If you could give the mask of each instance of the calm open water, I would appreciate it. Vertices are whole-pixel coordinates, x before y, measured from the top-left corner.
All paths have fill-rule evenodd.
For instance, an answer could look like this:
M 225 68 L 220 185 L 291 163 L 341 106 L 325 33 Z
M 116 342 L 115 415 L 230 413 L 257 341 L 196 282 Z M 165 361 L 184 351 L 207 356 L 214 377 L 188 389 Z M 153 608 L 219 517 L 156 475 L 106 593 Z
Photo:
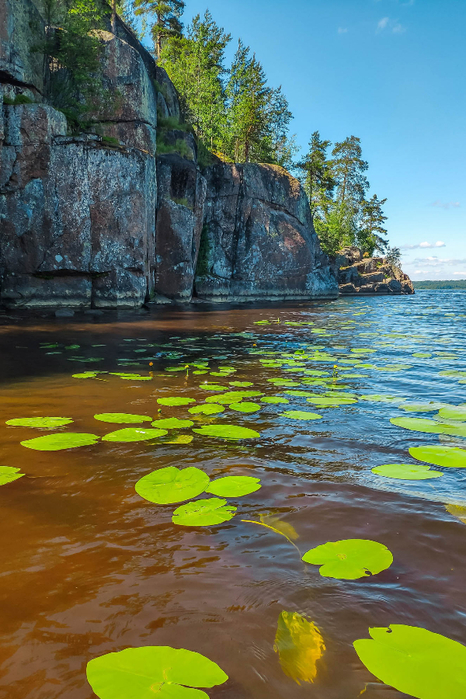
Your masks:
M 117 313 L 61 319 L 3 314 L 0 318 L 0 464 L 21 468 L 26 476 L 0 488 L 0 695 L 12 699 L 90 699 L 94 696 L 85 678 L 86 663 L 97 656 L 131 646 L 166 645 L 198 651 L 218 663 L 231 678 L 224 685 L 207 691 L 211 699 L 356 699 L 365 689 L 364 699 L 400 699 L 406 695 L 377 682 L 359 661 L 351 643 L 368 635 L 368 627 L 395 623 L 421 626 L 466 644 L 466 523 L 448 512 L 445 505 L 466 506 L 465 474 L 461 469 L 445 469 L 443 478 L 418 482 L 388 480 L 370 472 L 375 465 L 416 461 L 407 454 L 410 446 L 445 443 L 466 446 L 466 440 L 404 430 L 389 423 L 391 416 L 432 417 L 433 413 L 408 413 L 392 403 L 365 401 L 333 408 L 317 408 L 266 380 L 283 377 L 301 383 L 309 370 L 332 372 L 338 365 L 338 382 L 355 395 L 388 394 L 413 402 L 438 401 L 457 405 L 465 401 L 466 388 L 455 377 L 440 375 L 447 370 L 466 370 L 466 292 L 421 290 L 414 297 L 345 299 L 323 304 L 233 308 L 190 307 L 157 309 L 145 314 Z M 75 423 L 60 430 L 103 434 L 122 427 L 95 421 L 95 413 L 116 412 L 191 418 L 186 407 L 162 407 L 155 401 L 162 396 L 189 396 L 200 402 L 211 394 L 198 388 L 207 379 L 228 387 L 229 381 L 250 381 L 266 395 L 288 397 L 289 406 L 263 404 L 260 412 L 247 415 L 228 409 L 217 417 L 192 416 L 197 426 L 227 422 L 258 430 L 261 439 L 232 442 L 195 435 L 191 444 L 167 444 L 167 438 L 130 444 L 104 442 L 67 451 L 43 452 L 23 448 L 19 442 L 48 432 L 4 425 L 9 418 L 48 416 L 72 417 Z M 171 523 L 174 507 L 150 504 L 135 493 L 134 483 L 147 473 L 168 465 L 200 467 L 210 475 L 253 475 L 261 478 L 262 490 L 230 501 L 239 508 L 233 520 L 217 526 L 190 528 Z M 361 537 L 384 543 L 395 555 L 391 568 L 375 576 L 349 582 L 322 577 L 317 566 L 306 565 L 286 538 L 243 520 L 271 514 L 295 529 L 300 553 L 327 541 Z M 319 627 L 326 646 L 314 683 L 298 684 L 283 672 L 273 643 L 281 611 L 300 612 Z M 225 365 L 238 370 L 227 377 L 164 371 L 170 366 L 207 361 L 212 372 Z M 71 374 L 86 371 L 153 373 L 152 381 L 128 381 L 104 374 L 97 379 L 74 379 Z M 305 423 L 279 416 L 284 410 L 317 411 L 324 419 Z M 301 349 L 313 356 L 315 348 L 331 357 L 320 361 L 282 357 Z M 360 362 L 375 366 L 363 369 L 345 362 L 358 360 L 357 347 L 377 351 L 361 353 Z M 282 367 L 264 367 L 260 359 L 283 360 Z M 325 386 L 302 384 L 305 390 L 325 391 Z M 412 353 L 429 353 L 429 358 L 414 358 Z M 364 376 L 343 379 L 344 372 Z M 285 325 L 305 321 L 316 325 Z

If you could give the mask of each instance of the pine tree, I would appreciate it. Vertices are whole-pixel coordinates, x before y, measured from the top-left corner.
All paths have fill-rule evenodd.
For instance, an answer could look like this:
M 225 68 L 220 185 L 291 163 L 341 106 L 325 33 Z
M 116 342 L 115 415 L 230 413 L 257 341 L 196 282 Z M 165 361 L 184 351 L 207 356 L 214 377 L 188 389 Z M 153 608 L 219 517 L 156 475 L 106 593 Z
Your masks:
M 325 208 L 325 203 L 330 204 L 336 184 L 332 171 L 332 164 L 327 158 L 327 151 L 331 144 L 329 140 L 322 140 L 318 131 L 315 131 L 312 135 L 309 144 L 309 149 L 303 160 L 296 165 L 303 173 L 303 183 L 309 202 L 313 218 Z
M 375 250 L 383 254 L 387 248 L 388 242 L 384 237 L 387 233 L 387 229 L 383 227 L 387 218 L 383 213 L 382 208 L 388 199 L 379 200 L 375 193 L 371 199 L 362 203 L 362 211 L 361 222 L 357 237 L 357 242 L 360 247 L 372 257 Z
M 139 16 L 150 16 L 155 17 L 151 30 L 156 56 L 160 57 L 164 41 L 169 37 L 177 36 L 181 36 L 182 27 L 181 18 L 184 10 L 185 4 L 184 0 L 134 0 L 135 14 Z
M 364 174 L 368 167 L 368 163 L 362 159 L 362 151 L 360 143 L 360 139 L 354 136 L 350 136 L 342 142 L 336 143 L 332 151 L 333 160 L 332 165 L 333 174 L 338 188 L 337 198 L 340 203 L 346 203 L 358 207 L 363 200 L 369 184 Z

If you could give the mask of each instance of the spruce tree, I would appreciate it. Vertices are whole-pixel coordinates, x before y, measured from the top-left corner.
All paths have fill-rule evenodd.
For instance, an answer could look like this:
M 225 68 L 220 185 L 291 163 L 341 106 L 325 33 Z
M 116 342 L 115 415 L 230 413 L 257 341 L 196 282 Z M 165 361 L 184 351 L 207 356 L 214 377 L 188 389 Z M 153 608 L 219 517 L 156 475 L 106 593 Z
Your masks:
M 139 16 L 148 16 L 154 18 L 151 30 L 156 57 L 160 57 L 164 41 L 169 37 L 177 36 L 181 36 L 182 27 L 181 18 L 184 10 L 185 4 L 184 0 L 134 0 L 135 14 Z
M 388 199 L 379 200 L 375 193 L 371 199 L 362 203 L 362 213 L 360 226 L 357 236 L 357 242 L 360 247 L 371 256 L 376 250 L 383 254 L 387 248 L 388 242 L 384 237 L 387 233 L 387 229 L 383 226 L 387 218 L 383 213 L 382 208 Z
M 327 157 L 327 151 L 331 144 L 330 140 L 322 140 L 318 131 L 315 131 L 312 135 L 309 144 L 309 149 L 304 158 L 297 166 L 303 173 L 303 185 L 309 200 L 311 211 L 313 218 L 325 209 L 325 203 L 330 204 L 336 184 L 332 171 L 332 164 Z

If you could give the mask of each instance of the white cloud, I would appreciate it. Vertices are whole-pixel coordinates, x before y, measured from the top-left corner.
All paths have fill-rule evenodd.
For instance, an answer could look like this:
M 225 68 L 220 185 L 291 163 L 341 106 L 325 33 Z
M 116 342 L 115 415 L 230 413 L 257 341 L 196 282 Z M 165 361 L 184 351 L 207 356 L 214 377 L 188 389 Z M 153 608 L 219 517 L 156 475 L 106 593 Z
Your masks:
M 378 22 L 377 26 L 377 30 L 379 31 L 383 31 L 388 25 L 390 20 L 389 17 L 384 17 Z
M 447 209 L 454 208 L 458 208 L 461 206 L 459 202 L 455 201 L 447 202 L 442 202 L 441 200 L 437 200 L 431 204 L 431 206 L 439 208 Z
M 348 30 L 347 28 L 339 27 L 337 31 L 338 31 L 338 34 L 344 34 L 348 32 Z
M 392 28 L 392 32 L 396 34 L 401 34 L 406 32 L 406 27 L 405 27 L 400 23 L 396 23 Z
M 438 241 L 434 243 L 424 242 L 419 243 L 421 244 L 412 245 L 408 245 L 400 246 L 401 249 L 409 250 L 412 249 L 418 249 L 439 248 L 446 247 L 446 244 L 442 241 Z
M 462 266 L 466 265 L 466 259 L 444 258 L 439 258 L 435 256 L 432 256 L 424 258 L 417 258 L 408 264 L 417 266 L 421 265 L 425 267 L 433 268 L 443 266 L 447 267 L 456 266 Z

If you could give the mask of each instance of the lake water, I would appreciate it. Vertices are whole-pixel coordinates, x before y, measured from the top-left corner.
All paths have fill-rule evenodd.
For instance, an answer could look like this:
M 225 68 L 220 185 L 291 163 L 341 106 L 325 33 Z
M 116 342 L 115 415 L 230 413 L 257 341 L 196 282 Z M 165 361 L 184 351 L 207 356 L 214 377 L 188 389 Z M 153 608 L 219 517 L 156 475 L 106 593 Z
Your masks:
M 368 628 L 396 623 L 420 626 L 466 644 L 466 494 L 464 469 L 434 467 L 445 475 L 424 481 L 401 481 L 375 475 L 370 469 L 385 463 L 420 463 L 409 456 L 408 447 L 435 444 L 466 446 L 465 438 L 412 431 L 390 424 L 390 417 L 433 418 L 435 414 L 403 411 L 402 404 L 435 401 L 457 405 L 465 402 L 466 385 L 444 371 L 466 371 L 466 292 L 422 291 L 411 297 L 342 299 L 329 303 L 254 307 L 170 307 L 135 314 L 128 312 L 60 319 L 7 313 L 0 316 L 1 366 L 0 464 L 19 468 L 26 476 L 0 488 L 0 689 L 7 699 L 90 699 L 94 696 L 86 680 L 86 663 L 95 657 L 131 646 L 166 645 L 198 651 L 218 663 L 231 678 L 223 685 L 207 691 L 211 699 L 357 699 L 397 699 L 407 696 L 378 682 L 359 661 L 352 641 L 368 637 Z M 155 505 L 141 498 L 133 488 L 140 477 L 168 465 L 200 467 L 210 476 L 252 475 L 261 479 L 262 488 L 250 495 L 228 499 L 238 510 L 232 520 L 215 526 L 185 527 L 171 523 L 175 505 Z M 233 441 L 203 436 L 185 428 L 148 442 L 98 444 L 56 452 L 30 450 L 19 443 L 51 431 L 4 425 L 7 419 L 40 416 L 72 417 L 74 423 L 51 432 L 87 432 L 102 436 L 123 426 L 96 421 L 93 415 L 110 411 L 192 419 L 194 426 L 233 424 L 257 430 L 261 438 Z M 388 546 L 395 559 L 382 573 L 351 581 L 322 577 L 317 566 L 299 560 L 306 551 L 325 542 L 353 538 L 371 539 Z M 285 674 L 274 646 L 280 612 L 297 612 L 317 625 L 326 646 L 313 683 L 298 683 Z M 244 414 L 228 408 L 218 416 L 190 415 L 189 406 L 164 407 L 156 399 L 171 396 L 191 397 L 200 404 L 216 393 L 200 389 L 206 380 L 230 388 L 229 381 L 252 382 L 251 390 L 288 399 L 288 404 L 263 404 L 260 397 L 245 398 L 262 405 L 259 412 Z M 325 409 L 308 403 L 305 397 L 285 392 L 298 389 L 320 394 L 388 395 L 404 401 L 363 400 Z M 140 373 L 151 381 L 127 380 L 106 372 L 85 380 L 71 377 L 86 371 Z M 280 416 L 287 410 L 314 411 L 323 417 L 311 422 Z M 243 519 L 283 526 L 295 545 L 279 533 Z M 193 374 L 203 368 L 166 371 L 187 364 L 207 364 L 211 373 Z M 191 443 L 173 443 L 179 434 L 195 436 Z M 297 386 L 275 385 L 267 379 L 292 380 Z M 217 377 L 221 366 L 237 370 Z M 312 383 L 320 371 L 328 383 Z

